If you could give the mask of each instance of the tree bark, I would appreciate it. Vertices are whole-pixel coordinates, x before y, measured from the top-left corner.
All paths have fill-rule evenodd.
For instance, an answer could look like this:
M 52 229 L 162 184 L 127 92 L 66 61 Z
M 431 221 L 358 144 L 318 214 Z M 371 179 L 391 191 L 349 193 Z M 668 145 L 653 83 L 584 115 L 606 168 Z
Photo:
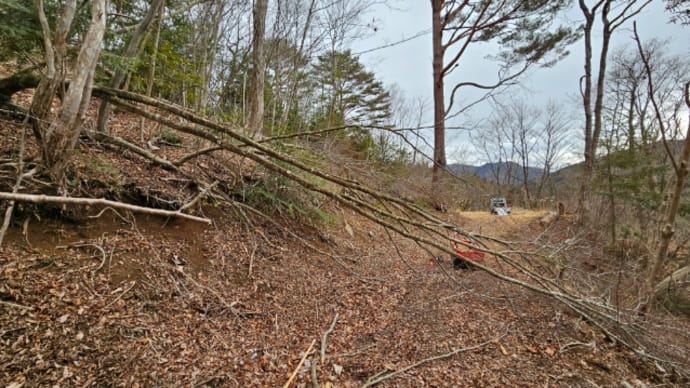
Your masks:
M 43 140 L 51 114 L 51 106 L 59 87 L 64 83 L 65 77 L 64 63 L 66 52 L 66 42 L 76 10 L 76 0 L 70 0 L 65 2 L 56 26 L 54 37 L 51 41 L 52 32 L 44 10 L 43 0 L 35 0 L 39 21 L 42 28 L 42 40 L 46 65 L 46 72 L 38 86 L 33 98 L 30 110 L 32 127 L 34 134 L 39 142 Z
M 108 85 L 114 88 L 120 88 L 130 69 L 130 63 L 136 55 L 145 35 L 149 28 L 155 16 L 159 9 L 163 4 L 164 0 L 152 0 L 152 1 L 146 14 L 142 20 L 138 25 L 132 36 L 123 56 L 124 62 L 124 67 L 118 67 Z M 97 123 L 97 132 L 106 132 L 108 119 L 111 112 L 111 108 L 107 101 L 103 101 L 99 107 Z
M 253 12 L 253 26 L 252 57 L 253 61 L 252 90 L 250 106 L 249 127 L 249 133 L 255 138 L 260 138 L 263 134 L 264 112 L 264 81 L 265 61 L 264 50 L 265 24 L 267 9 L 267 0 L 256 0 Z
M 92 17 L 90 26 L 84 38 L 73 72 L 75 76 L 71 81 L 70 86 L 63 101 L 61 113 L 57 120 L 52 123 L 48 130 L 46 138 L 42 145 L 42 154 L 50 170 L 50 174 L 57 182 L 61 182 L 71 151 L 75 148 L 85 114 L 90 100 L 94 74 L 100 52 L 102 41 L 106 26 L 106 13 L 105 0 L 95 0 L 91 2 L 92 12 Z
M 585 18 L 584 32 L 585 54 L 585 73 L 580 80 L 585 82 L 581 87 L 585 117 L 585 126 L 584 130 L 585 140 L 583 169 L 578 200 L 579 223 L 584 224 L 588 223 L 588 205 L 587 197 L 589 193 L 596 160 L 596 153 L 603 124 L 602 115 L 607 62 L 610 39 L 614 31 L 628 20 L 639 13 L 652 0 L 647 0 L 637 7 L 633 7 L 638 0 L 627 0 L 619 9 L 618 14 L 611 16 L 610 13 L 613 0 L 598 0 L 590 9 L 584 0 L 578 0 L 579 7 Z M 597 11 L 601 6 L 602 38 L 602 45 L 599 55 L 596 86 L 593 91 L 592 58 L 593 54 L 592 43 L 592 32 Z
M 679 161 L 677 164 L 678 168 L 676 171 L 676 180 L 668 207 L 663 226 L 660 230 L 659 242 L 655 258 L 649 274 L 648 283 L 651 287 L 659 276 L 667 255 L 669 245 L 671 240 L 675 233 L 674 227 L 687 177 L 690 167 L 690 125 L 689 123 Z M 685 103 L 690 110 L 690 81 L 685 86 Z
M 654 297 L 659 297 L 665 292 L 671 291 L 671 287 L 677 282 L 684 282 L 690 275 L 690 266 L 686 266 L 677 270 L 667 277 L 658 283 L 654 288 Z
M 591 98 L 592 92 L 592 33 L 594 22 L 594 14 L 598 5 L 591 10 L 587 6 L 584 0 L 579 0 L 579 5 L 585 17 L 584 34 L 585 56 L 584 70 L 585 72 L 581 79 L 581 93 L 583 101 L 583 107 L 585 115 L 584 132 L 584 159 L 580 190 L 578 200 L 578 205 L 579 219 L 581 223 L 586 223 L 587 211 L 587 198 L 594 168 L 595 152 L 593 147 L 592 128 L 593 119 Z
M 443 63 L 444 51 L 442 42 L 443 34 L 443 27 L 441 17 L 441 12 L 443 5 L 443 0 L 431 0 L 432 6 L 432 29 L 433 51 L 433 85 L 434 107 L 434 152 L 433 163 L 432 184 L 438 184 L 442 173 L 445 168 L 447 163 L 445 151 L 445 117 L 444 84 Z

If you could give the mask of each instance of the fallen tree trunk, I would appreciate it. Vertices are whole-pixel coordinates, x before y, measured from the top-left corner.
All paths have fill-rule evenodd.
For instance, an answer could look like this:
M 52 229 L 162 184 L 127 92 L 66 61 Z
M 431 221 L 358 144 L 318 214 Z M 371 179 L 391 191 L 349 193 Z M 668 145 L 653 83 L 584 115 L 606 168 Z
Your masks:
M 690 275 L 690 265 L 681 268 L 677 270 L 657 284 L 654 289 L 654 297 L 657 298 L 661 296 L 665 292 L 671 290 L 672 286 L 677 283 L 687 280 Z
M 98 206 L 109 207 L 117 209 L 127 210 L 138 213 L 167 217 L 173 217 L 186 219 L 207 224 L 211 224 L 211 220 L 183 213 L 179 211 L 173 211 L 143 207 L 105 199 L 101 198 L 81 198 L 41 195 L 14 193 L 0 192 L 0 200 L 5 200 L 36 203 L 38 204 L 45 203 L 70 204 L 75 205 Z
M 33 88 L 37 87 L 41 79 L 37 72 L 32 69 L 20 71 L 6 78 L 0 79 L 0 107 L 5 105 L 11 101 L 12 96 L 18 92 L 29 88 Z
M 539 221 L 540 226 L 545 227 L 549 226 L 560 218 L 565 212 L 565 207 L 563 203 L 559 202 L 558 205 L 557 211 L 551 211 L 546 215 L 542 217 Z
M 94 95 L 107 99 L 122 109 L 165 125 L 175 130 L 205 139 L 231 152 L 254 161 L 259 165 L 300 185 L 307 190 L 323 195 L 381 226 L 417 243 L 423 249 L 436 249 L 451 254 L 450 241 L 466 247 L 461 237 L 480 238 L 496 242 L 497 240 L 481 236 L 471 235 L 455 224 L 446 222 L 413 204 L 391 196 L 353 180 L 332 175 L 243 135 L 239 131 L 201 117 L 176 105 L 137 94 L 106 88 L 94 89 Z M 474 266 L 503 281 L 512 283 L 555 299 L 597 326 L 611 338 L 626 346 L 640 356 L 658 361 L 683 360 L 678 362 L 667 361 L 676 366 L 687 362 L 687 354 L 674 353 L 675 348 L 669 346 L 656 348 L 661 356 L 653 356 L 649 348 L 659 344 L 658 339 L 639 324 L 635 314 L 630 313 L 624 316 L 622 311 L 598 299 L 577 294 L 571 287 L 567 289 L 556 279 L 545 276 L 516 257 L 515 251 L 510 250 L 503 252 L 483 246 L 476 250 L 493 256 L 499 261 L 498 265 L 473 263 Z M 186 124 L 168 119 L 152 110 L 138 104 L 149 106 L 175 115 L 190 122 Z M 502 264 L 507 264 L 511 269 L 505 269 Z M 565 210 L 559 207 L 561 213 Z

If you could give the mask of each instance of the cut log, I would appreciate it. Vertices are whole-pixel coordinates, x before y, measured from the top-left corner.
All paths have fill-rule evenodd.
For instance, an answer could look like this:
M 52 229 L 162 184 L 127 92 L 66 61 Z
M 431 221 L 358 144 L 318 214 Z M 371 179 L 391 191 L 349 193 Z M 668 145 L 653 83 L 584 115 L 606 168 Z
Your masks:
M 557 205 L 557 211 L 551 211 L 546 215 L 542 217 L 539 221 L 540 226 L 544 227 L 544 228 L 549 226 L 558 219 L 565 214 L 565 205 L 560 201 Z
M 540 226 L 544 227 L 544 228 L 549 226 L 554 222 L 559 219 L 559 213 L 557 212 L 551 211 L 546 215 L 542 217 L 539 221 Z
M 674 283 L 683 282 L 690 277 L 690 266 L 686 266 L 677 270 L 657 284 L 654 289 L 654 296 L 658 297 L 668 290 L 671 289 Z

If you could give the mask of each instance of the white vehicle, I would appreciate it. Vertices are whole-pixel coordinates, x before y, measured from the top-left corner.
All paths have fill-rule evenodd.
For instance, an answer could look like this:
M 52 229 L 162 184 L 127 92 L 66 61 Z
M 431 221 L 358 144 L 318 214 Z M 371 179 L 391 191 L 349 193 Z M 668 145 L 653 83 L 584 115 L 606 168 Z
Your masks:
M 498 197 L 494 198 L 491 198 L 491 213 L 498 215 L 506 215 L 511 214 L 512 208 L 508 207 L 506 198 L 502 197 Z

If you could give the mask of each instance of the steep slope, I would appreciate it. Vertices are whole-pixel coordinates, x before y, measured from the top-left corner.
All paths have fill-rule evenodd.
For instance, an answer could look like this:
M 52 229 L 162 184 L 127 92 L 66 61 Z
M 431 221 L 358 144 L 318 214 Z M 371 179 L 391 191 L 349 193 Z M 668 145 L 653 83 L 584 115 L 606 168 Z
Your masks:
M 289 181 L 227 151 L 203 155 L 180 171 L 169 171 L 129 150 L 83 138 L 69 177 L 71 195 L 112 198 L 144 206 L 178 209 L 204 191 L 193 178 L 205 177 L 219 188 L 187 210 L 213 220 L 212 225 L 99 209 L 21 204 L 0 252 L 0 384 L 12 386 L 76 385 L 81 386 L 127 385 L 136 386 L 280 386 L 294 377 L 295 385 L 357 386 L 378 381 L 393 386 L 530 386 L 547 384 L 567 386 L 635 384 L 686 384 L 677 374 L 661 372 L 652 362 L 644 362 L 578 314 L 551 298 L 481 271 L 455 271 L 447 254 L 434 258 L 423 245 L 393 233 L 335 200 L 305 193 Z M 517 256 L 522 266 L 533 265 L 551 277 L 554 270 L 539 258 L 555 251 L 564 263 L 574 263 L 584 250 L 594 251 L 589 241 L 568 242 L 575 234 L 566 218 L 547 234 L 538 224 L 539 213 L 528 212 L 497 218 L 485 213 L 466 213 L 453 208 L 441 216 L 444 222 L 484 236 L 489 248 L 534 255 Z M 147 122 L 142 128 L 140 118 L 120 111 L 113 118 L 112 133 L 169 160 L 178 160 L 201 146 L 195 137 Z M 0 145 L 7 160 L 17 156 L 22 125 L 6 117 L 0 126 Z M 341 163 L 328 167 L 355 182 L 375 178 L 376 166 L 350 161 L 356 169 Z M 505 262 L 490 253 L 485 259 L 489 268 L 504 268 Z M 505 274 L 524 279 L 517 267 L 506 268 Z M 28 156 L 36 151 L 29 135 Z M 311 158 L 318 153 L 296 147 Z M 6 175 L 11 177 L 11 163 L 5 163 Z M 571 264 L 568 270 L 579 274 L 579 266 Z M 381 200 L 377 212 L 389 205 Z M 151 143 L 141 142 L 142 131 Z M 94 103 L 87 125 L 93 121 Z

